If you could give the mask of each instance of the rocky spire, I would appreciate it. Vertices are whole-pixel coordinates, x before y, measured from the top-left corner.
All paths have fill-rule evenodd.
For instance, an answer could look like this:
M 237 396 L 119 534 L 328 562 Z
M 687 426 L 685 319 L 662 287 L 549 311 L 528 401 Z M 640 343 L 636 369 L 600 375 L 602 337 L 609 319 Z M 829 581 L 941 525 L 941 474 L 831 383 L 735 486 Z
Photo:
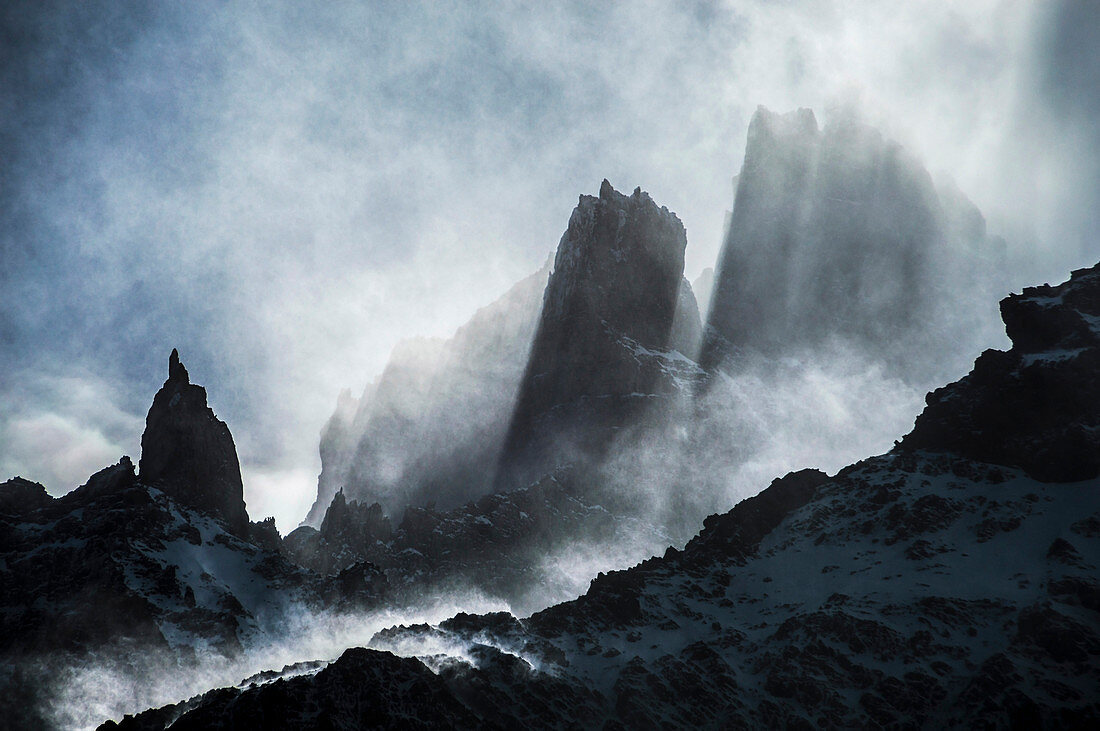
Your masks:
M 155 396 L 147 417 L 139 466 L 141 481 L 164 491 L 183 504 L 224 520 L 233 532 L 241 536 L 247 535 L 248 519 L 244 501 L 241 473 L 233 439 L 227 425 L 216 417 L 207 404 L 205 388 L 190 383 L 187 371 L 180 361 L 177 350 L 173 349 L 169 359 L 169 377 Z
M 920 161 L 851 112 L 837 112 L 822 129 L 808 108 L 780 115 L 760 107 L 752 118 L 728 231 L 716 271 L 702 364 L 714 367 L 736 353 L 757 352 L 774 359 L 840 339 L 885 362 L 903 378 L 929 376 L 916 371 L 929 359 L 918 356 L 931 348 L 947 347 L 982 326 L 993 327 L 992 312 L 983 311 L 981 320 L 971 323 L 969 308 L 959 305 L 958 291 L 990 282 L 995 270 L 985 259 L 994 243 L 986 239 L 982 214 L 957 191 L 939 191 Z M 945 322 L 957 323 L 958 331 L 935 331 Z
M 169 376 L 168 381 L 173 382 L 177 382 L 185 384 L 189 383 L 189 376 L 186 369 L 180 361 L 177 349 L 173 348 L 169 360 Z
M 559 244 L 552 273 L 544 295 L 541 317 L 502 457 L 497 487 L 506 489 L 536 477 L 555 466 L 557 452 L 570 454 L 569 461 L 584 460 L 584 452 L 598 452 L 614 430 L 630 422 L 650 402 L 649 396 L 672 391 L 666 369 L 652 360 L 660 353 L 676 348 L 671 339 L 679 301 L 690 300 L 695 323 L 684 327 L 682 339 L 690 340 L 699 327 L 694 297 L 681 297 L 682 288 L 690 289 L 683 277 L 686 232 L 678 217 L 638 188 L 629 196 L 619 193 L 604 179 L 598 197 L 582 195 Z
M 353 500 L 349 501 L 345 499 L 344 493 L 341 489 L 335 495 L 324 517 L 320 530 L 321 537 L 334 544 L 342 542 L 363 546 L 372 544 L 379 540 L 388 540 L 392 532 L 391 522 L 382 512 L 381 504 L 376 503 L 365 505 Z

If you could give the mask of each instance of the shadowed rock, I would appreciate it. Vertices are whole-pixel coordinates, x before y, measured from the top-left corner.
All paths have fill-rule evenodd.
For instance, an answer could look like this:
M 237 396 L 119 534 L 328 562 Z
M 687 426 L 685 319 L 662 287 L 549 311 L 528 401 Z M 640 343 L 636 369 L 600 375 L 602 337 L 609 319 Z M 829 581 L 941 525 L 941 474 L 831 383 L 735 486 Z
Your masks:
M 1100 475 L 1100 263 L 1093 267 L 1073 272 L 1069 281 L 1057 286 L 1030 287 L 1001 301 L 1002 316 L 1013 347 L 1007 351 L 988 350 L 978 358 L 970 375 L 927 395 L 927 407 L 901 444 L 904 449 L 949 450 L 973 459 L 1022 468 L 1040 480 L 1060 482 L 1089 479 Z
M 978 209 L 951 183 L 937 184 L 914 156 L 851 113 L 838 113 L 822 130 L 809 108 L 778 115 L 760 106 L 750 123 L 743 167 L 738 178 L 733 212 L 714 282 L 701 361 L 705 368 L 727 363 L 748 352 L 771 358 L 787 356 L 840 339 L 883 361 L 903 378 L 940 378 L 940 370 L 925 374 L 927 357 L 914 357 L 933 347 L 943 350 L 977 329 L 994 327 L 993 311 L 958 305 L 993 287 L 1001 267 L 1003 241 L 986 237 L 985 221 Z
M 320 447 L 322 465 L 317 498 L 303 524 L 318 527 L 335 494 L 342 488 L 347 498 L 367 505 L 379 502 L 386 514 L 399 521 L 406 507 L 432 502 L 444 510 L 489 493 L 537 323 L 550 262 L 518 283 L 498 299 L 480 310 L 448 340 L 414 339 L 397 344 L 382 374 L 356 399 L 349 393 L 342 394 L 336 411 L 323 430 Z
M 190 383 L 187 371 L 179 359 L 178 352 L 173 348 L 169 362 L 169 377 L 156 395 L 149 411 L 141 443 L 142 451 L 139 467 L 142 482 L 157 487 L 184 504 L 224 520 L 234 534 L 243 537 L 248 535 L 249 522 L 243 498 L 243 487 L 238 458 L 230 431 L 208 406 L 205 388 Z
M 558 247 L 553 271 L 545 293 L 541 315 L 503 453 L 496 487 L 504 489 L 524 484 L 563 463 L 583 463 L 599 457 L 615 430 L 629 424 L 650 406 L 650 397 L 675 393 L 678 384 L 667 368 L 667 355 L 679 346 L 691 351 L 699 329 L 689 318 L 698 318 L 698 310 L 683 273 L 686 233 L 679 219 L 638 188 L 630 197 L 619 193 L 605 180 L 597 197 L 582 195 Z M 688 321 L 675 322 L 679 303 L 690 304 Z
M 49 504 L 52 499 L 48 494 L 44 486 L 17 476 L 5 482 L 0 484 L 0 514 L 11 515 L 20 515 L 34 510 Z

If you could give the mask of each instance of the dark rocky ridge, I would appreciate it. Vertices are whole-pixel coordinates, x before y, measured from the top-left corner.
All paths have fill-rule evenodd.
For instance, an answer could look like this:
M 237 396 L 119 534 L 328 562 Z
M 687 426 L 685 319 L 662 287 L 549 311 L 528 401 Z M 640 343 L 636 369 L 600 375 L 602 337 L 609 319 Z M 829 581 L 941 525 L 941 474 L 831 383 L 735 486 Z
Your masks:
M 418 661 L 368 649 L 352 648 L 317 673 L 277 680 L 275 686 L 259 685 L 264 697 L 258 707 L 251 693 L 237 689 L 222 689 L 209 692 L 200 699 L 169 706 L 136 719 L 128 717 L 119 724 L 107 722 L 102 729 L 165 728 L 170 726 L 177 731 L 232 728 L 296 729 L 310 727 L 333 729 L 423 729 L 472 728 L 480 726 L 478 717 L 450 693 L 443 680 L 429 671 Z
M 519 611 L 544 608 L 550 599 L 573 594 L 577 588 L 552 583 L 571 581 L 573 577 L 546 571 L 544 565 L 561 551 L 567 554 L 581 545 L 612 545 L 624 543 L 659 550 L 666 540 L 658 527 L 629 515 L 612 512 L 599 502 L 599 490 L 567 470 L 560 470 L 528 486 L 484 496 L 462 506 L 445 511 L 429 506 L 408 508 L 401 523 L 392 529 L 378 504 L 366 505 L 345 499 L 340 492 L 334 499 L 319 530 L 302 525 L 283 540 L 284 553 L 300 566 L 329 576 L 363 562 L 384 571 L 388 594 L 395 603 L 415 605 L 426 596 L 442 595 L 455 590 L 472 590 L 501 599 Z
M 206 390 L 192 383 L 174 350 L 168 380 L 153 400 L 143 441 L 142 473 L 139 477 L 129 456 L 95 474 L 85 484 L 55 500 L 41 486 L 18 477 L 0 485 L 0 716 L 23 728 L 43 728 L 47 723 L 33 702 L 33 692 L 43 693 L 74 668 L 101 661 L 115 670 L 130 666 L 134 673 L 185 672 L 203 653 L 231 657 L 305 610 L 338 612 L 373 607 L 387 595 L 386 579 L 376 567 L 357 562 L 327 576 L 299 568 L 286 558 L 273 519 L 250 523 L 243 502 L 238 461 L 228 428 L 206 406 Z
M 652 407 L 650 396 L 671 396 L 679 391 L 678 381 L 667 366 L 672 351 L 694 353 L 698 330 L 698 309 L 683 274 L 686 233 L 678 218 L 637 188 L 631 197 L 619 193 L 605 179 L 598 197 L 582 195 L 558 246 L 553 272 L 546 288 L 539 322 L 509 428 L 496 481 L 497 490 L 521 486 L 565 463 L 597 462 L 617 429 L 635 422 Z M 678 308 L 684 321 L 675 328 Z
M 701 359 L 707 368 L 749 352 L 777 358 L 839 338 L 879 357 L 896 373 L 910 379 L 942 378 L 944 374 L 917 369 L 927 358 L 915 357 L 930 348 L 948 349 L 973 336 L 972 330 L 995 327 L 993 312 L 976 312 L 972 302 L 991 301 L 999 278 L 1003 243 L 986 237 L 984 217 L 953 185 L 938 186 L 916 158 L 850 113 L 839 113 L 822 131 L 810 109 L 780 115 L 760 107 L 750 123 L 743 167 L 737 182 L 735 202 L 723 250 L 719 260 L 708 319 L 708 337 Z
M 228 428 L 207 405 L 207 395 L 204 388 L 190 383 L 187 371 L 180 361 L 177 350 L 173 349 L 169 361 L 169 377 L 155 396 L 147 417 L 141 443 L 142 451 L 139 467 L 142 482 L 157 487 L 181 503 L 224 520 L 234 534 L 240 537 L 247 536 L 249 523 L 243 496 L 243 484 L 234 443 Z
M 903 449 L 949 451 L 977 460 L 1021 468 L 1039 480 L 1058 482 L 1092 479 L 1100 475 L 1100 348 L 1100 265 L 1073 272 L 1069 281 L 1059 286 L 1030 287 L 1001 301 L 1001 312 L 1013 347 L 1007 351 L 988 350 L 980 356 L 968 377 L 928 394 L 927 407 L 902 443 Z
M 388 686 L 370 704 L 386 710 L 379 723 L 400 723 L 406 708 L 417 708 L 417 722 L 462 727 L 623 727 L 1094 728 L 1100 721 L 1100 486 L 1095 475 L 1086 484 L 1043 483 L 1014 468 L 981 460 L 961 423 L 985 429 L 984 415 L 999 401 L 1015 415 L 1018 435 L 1033 430 L 1025 445 L 1100 418 L 1100 400 L 1090 397 L 1096 366 L 1065 371 L 1065 343 L 1072 341 L 1085 356 L 1100 345 L 1100 334 L 1090 313 L 1100 291 L 1100 263 L 1060 287 L 1030 290 L 1003 306 L 1016 349 L 1025 349 L 1033 389 L 1020 389 L 1018 370 L 989 368 L 984 354 L 972 374 L 931 401 L 917 427 L 937 436 L 931 452 L 909 444 L 827 476 L 812 470 L 788 475 L 724 515 L 708 518 L 697 539 L 630 569 L 598 575 L 584 596 L 520 620 L 506 614 L 459 615 L 436 626 L 395 627 L 376 634 L 372 648 L 416 656 L 421 665 L 401 665 L 415 693 Z M 333 674 L 348 672 L 340 683 L 303 678 L 298 683 L 219 691 L 175 707 L 184 725 L 201 720 L 221 729 L 230 703 L 234 720 L 254 719 L 294 698 L 310 697 L 309 708 L 336 713 L 395 658 L 357 650 L 332 664 Z M 1081 402 L 1056 425 L 1057 413 L 1043 414 L 1045 387 L 1056 393 L 1076 388 Z M 162 729 L 165 712 L 152 711 L 119 724 L 125 729 Z M 422 683 L 437 683 L 441 711 L 423 718 Z M 296 702 L 286 707 L 301 728 L 323 727 Z M 460 703 L 475 719 L 462 719 L 452 702 Z
M 376 561 L 387 553 L 384 546 L 392 537 L 393 531 L 390 520 L 384 514 L 380 504 L 364 505 L 355 500 L 347 501 L 342 490 L 334 496 L 318 530 L 308 526 L 302 526 L 287 535 L 282 546 L 287 555 L 299 565 L 325 575 L 334 574 L 365 561 Z
M 52 501 L 44 486 L 17 476 L 0 485 L 0 514 L 7 515 L 16 515 L 26 511 L 33 510 L 46 506 Z

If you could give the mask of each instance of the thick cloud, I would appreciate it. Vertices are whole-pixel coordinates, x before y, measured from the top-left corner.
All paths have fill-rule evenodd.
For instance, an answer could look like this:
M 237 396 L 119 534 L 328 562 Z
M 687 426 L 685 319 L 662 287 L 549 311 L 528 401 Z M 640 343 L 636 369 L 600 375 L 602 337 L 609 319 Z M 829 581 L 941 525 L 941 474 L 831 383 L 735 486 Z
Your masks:
M 0 468 L 42 481 L 57 495 L 137 444 L 145 411 L 175 346 L 236 436 L 253 513 L 275 513 L 282 528 L 293 527 L 311 496 L 318 433 L 341 387 L 362 388 L 403 335 L 447 335 L 474 312 L 538 266 L 555 245 L 579 192 L 593 193 L 604 176 L 621 189 L 639 185 L 678 213 L 688 228 L 688 275 L 714 264 L 750 115 L 760 102 L 777 109 L 857 103 L 934 167 L 948 171 L 1017 249 L 1020 284 L 1095 260 L 1100 193 L 1095 4 L 984 0 L 965 4 L 770 2 L 728 3 L 527 4 L 351 3 L 319 4 L 7 3 L 0 15 Z

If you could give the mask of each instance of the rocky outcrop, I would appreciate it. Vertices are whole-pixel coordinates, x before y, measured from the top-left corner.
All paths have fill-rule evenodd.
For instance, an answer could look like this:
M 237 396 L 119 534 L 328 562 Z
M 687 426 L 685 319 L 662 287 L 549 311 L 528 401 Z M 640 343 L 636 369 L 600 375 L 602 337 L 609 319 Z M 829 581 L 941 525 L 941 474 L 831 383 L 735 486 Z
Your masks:
M 43 485 L 17 476 L 5 482 L 0 484 L 0 514 L 15 515 L 31 512 L 49 504 L 52 500 Z
M 520 486 L 564 463 L 581 464 L 598 461 L 617 429 L 634 422 L 653 405 L 652 400 L 680 392 L 684 378 L 691 379 L 694 364 L 675 351 L 677 345 L 691 351 L 694 326 L 686 323 L 676 334 L 681 342 L 672 342 L 679 303 L 683 302 L 689 319 L 699 314 L 683 274 L 686 233 L 678 218 L 639 189 L 629 196 L 618 193 L 605 179 L 598 197 L 582 195 L 561 239 L 544 299 L 541 316 L 509 429 L 496 484 L 499 490 Z
M 1001 301 L 1001 312 L 1013 347 L 1007 351 L 988 350 L 980 356 L 967 378 L 928 394 L 928 405 L 902 443 L 902 449 L 948 451 L 981 461 L 1021 468 L 1040 480 L 1059 482 L 1092 479 L 1100 475 L 1100 265 L 1073 272 L 1070 281 L 1058 286 L 1030 287 Z
M 987 238 L 982 214 L 951 183 L 938 186 L 916 158 L 850 113 L 839 113 L 822 130 L 810 109 L 777 115 L 761 107 L 752 118 L 732 216 L 718 266 L 708 319 L 708 337 L 701 360 L 709 367 L 754 353 L 777 358 L 838 340 L 875 355 L 900 376 L 919 381 L 944 377 L 942 363 L 928 365 L 927 349 L 952 351 L 995 325 L 994 313 L 971 305 L 991 301 L 999 279 L 1003 242 Z
M 249 521 L 243 497 L 243 487 L 238 459 L 233 440 L 227 425 L 216 417 L 207 404 L 205 388 L 190 383 L 187 371 L 179 359 L 178 352 L 173 348 L 169 361 L 169 377 L 155 396 L 146 419 L 146 428 L 141 439 L 142 451 L 139 468 L 142 481 L 163 491 L 181 503 L 224 521 L 234 535 L 247 537 Z
M 392 526 L 379 504 L 365 505 L 353 500 L 347 501 L 341 489 L 334 497 L 324 517 L 320 529 L 302 526 L 289 534 L 283 542 L 283 547 L 287 555 L 298 564 L 325 575 L 337 573 L 357 563 L 379 559 L 388 553 L 386 545 L 392 537 Z

